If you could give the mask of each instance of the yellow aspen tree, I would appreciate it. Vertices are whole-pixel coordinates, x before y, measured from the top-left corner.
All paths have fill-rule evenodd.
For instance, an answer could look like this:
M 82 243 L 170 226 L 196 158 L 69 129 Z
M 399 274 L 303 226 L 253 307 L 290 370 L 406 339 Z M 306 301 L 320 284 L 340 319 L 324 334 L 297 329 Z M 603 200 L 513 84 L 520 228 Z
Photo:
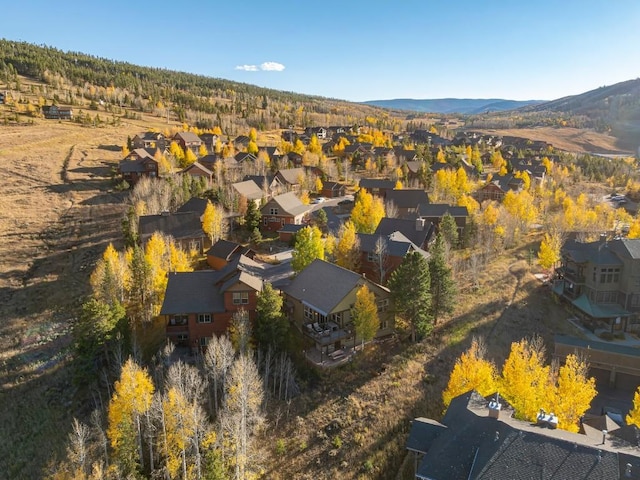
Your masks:
M 196 161 L 197 161 L 197 157 L 193 151 L 189 148 L 188 147 L 184 153 L 183 162 L 182 160 L 181 165 L 182 167 L 186 167 L 192 164 Z
M 480 217 L 483 224 L 490 226 L 496 225 L 498 220 L 499 212 L 495 202 L 489 202 L 486 206 Z
M 358 192 L 352 213 L 351 219 L 358 233 L 374 233 L 380 221 L 385 215 L 384 205 L 381 199 L 372 195 L 364 190 Z
M 630 239 L 636 239 L 640 238 L 640 218 L 636 218 L 630 225 L 629 231 L 627 237 Z
M 446 157 L 442 149 L 440 147 L 436 155 L 436 161 L 439 163 L 446 163 Z
M 247 145 L 247 153 L 254 154 L 252 155 L 257 155 L 259 150 L 259 148 L 256 142 L 250 140 Z
M 122 368 L 120 379 L 115 382 L 114 391 L 108 406 L 108 421 L 107 436 L 112 447 L 115 459 L 122 469 L 125 476 L 136 473 L 142 465 L 142 442 L 140 417 L 148 411 L 151 406 L 154 390 L 154 386 L 150 377 L 146 370 L 138 366 L 133 360 L 129 359 L 125 363 Z
M 549 367 L 544 365 L 544 347 L 540 339 L 537 337 L 532 340 L 525 339 L 512 343 L 510 353 L 503 366 L 500 383 L 501 387 L 500 392 L 515 409 L 515 416 L 520 419 L 531 421 L 535 420 L 540 408 L 547 404 L 550 387 Z
M 562 429 L 577 433 L 579 428 L 579 420 L 590 407 L 591 402 L 596 395 L 595 379 L 588 376 L 588 364 L 573 354 L 569 354 L 566 358 L 564 365 L 559 368 L 556 384 L 555 393 L 552 397 L 551 411 L 558 417 L 558 427 Z
M 490 160 L 493 167 L 499 170 L 503 167 L 506 163 L 501 154 L 500 150 L 495 150 L 491 155 Z
M 317 154 L 319 155 L 322 151 L 322 147 L 320 144 L 316 135 L 312 135 L 309 144 L 307 148 L 308 152 L 312 153 Z
M 209 199 L 208 199 L 202 219 L 202 227 L 204 232 L 209 236 L 212 243 L 216 241 L 222 236 L 223 230 L 222 226 L 223 222 L 223 216 L 220 208 L 216 208 Z
M 299 231 L 295 237 L 295 242 L 293 251 L 291 264 L 294 271 L 298 273 L 316 259 L 324 260 L 325 256 L 324 245 L 322 238 L 322 232 L 315 226 L 307 226 Z
M 634 394 L 633 407 L 629 412 L 626 418 L 626 423 L 630 425 L 634 425 L 640 428 L 640 385 Z
M 294 143 L 293 150 L 293 152 L 297 153 L 301 155 L 305 153 L 306 149 L 304 144 L 300 139 L 296 139 Z
M 222 131 L 220 127 L 221 126 L 215 126 L 212 130 L 212 132 L 211 133 L 219 137 L 220 136 L 222 135 Z
M 498 376 L 496 367 L 493 363 L 485 359 L 486 348 L 483 342 L 477 338 L 473 338 L 470 348 L 459 357 L 455 364 L 450 376 L 448 384 L 443 393 L 443 401 L 445 406 L 449 405 L 452 399 L 471 390 L 476 390 L 480 395 L 485 396 L 492 394 L 497 390 L 497 380 Z
M 380 321 L 378 316 L 377 305 L 374 293 L 370 291 L 366 284 L 360 287 L 356 294 L 356 300 L 351 311 L 351 316 L 355 329 L 356 336 L 360 339 L 362 346 L 373 339 L 380 326 Z
M 255 128 L 251 128 L 248 136 L 250 141 L 257 142 L 257 131 Z
M 514 175 L 515 178 L 520 178 L 523 182 L 524 190 L 529 191 L 531 186 L 531 180 L 529 174 L 525 171 L 516 171 Z
M 316 177 L 315 184 L 315 191 L 320 194 L 323 188 L 323 184 L 322 180 L 318 177 Z
M 169 152 L 175 159 L 180 165 L 184 159 L 184 152 L 178 143 L 174 141 L 173 140 L 170 144 L 169 148 Z
M 398 179 L 395 184 L 394 187 L 394 189 L 398 190 L 402 190 L 403 189 L 403 185 L 401 181 Z
M 203 143 L 202 143 L 199 148 L 198 156 L 201 157 L 207 156 L 209 152 L 208 151 L 206 145 Z
M 121 151 L 123 157 L 124 157 L 128 156 L 130 152 L 126 145 L 123 145 Z
M 460 167 L 456 172 L 455 177 L 455 191 L 456 197 L 466 194 L 470 193 L 472 189 L 470 182 L 469 182 L 467 174 L 464 168 Z
M 466 207 L 469 215 L 474 215 L 478 212 L 480 208 L 480 204 L 473 197 L 469 195 L 463 195 L 458 198 L 457 205 L 460 206 Z
M 196 430 L 196 426 L 192 416 L 189 411 L 191 406 L 185 397 L 176 387 L 171 387 L 162 400 L 162 417 L 163 423 L 162 452 L 165 456 L 166 465 L 170 478 L 178 478 L 178 472 L 182 468 L 182 478 L 187 478 L 186 452 L 190 445 L 190 440 L 193 436 Z
M 302 192 L 300 196 L 300 201 L 305 205 L 309 205 L 311 201 L 308 191 L 306 191 L 306 190 Z
M 538 262 L 543 269 L 547 270 L 553 267 L 560 259 L 560 240 L 557 235 L 550 235 L 545 233 L 538 252 Z
M 105 250 L 102 257 L 97 263 L 95 268 L 90 277 L 90 283 L 92 287 L 94 297 L 99 300 L 112 306 L 118 303 L 123 303 L 125 295 L 125 286 L 128 281 L 128 267 L 122 255 L 117 252 L 111 243 L 110 243 Z
M 334 253 L 336 260 L 336 264 L 344 268 L 355 271 L 358 268 L 360 252 L 359 243 L 354 224 L 350 221 L 347 221 L 341 226 Z
M 171 272 L 184 272 L 193 271 L 193 262 L 188 253 L 183 250 L 176 245 L 175 241 L 171 240 L 169 247 L 170 259 L 170 264 L 168 270 Z

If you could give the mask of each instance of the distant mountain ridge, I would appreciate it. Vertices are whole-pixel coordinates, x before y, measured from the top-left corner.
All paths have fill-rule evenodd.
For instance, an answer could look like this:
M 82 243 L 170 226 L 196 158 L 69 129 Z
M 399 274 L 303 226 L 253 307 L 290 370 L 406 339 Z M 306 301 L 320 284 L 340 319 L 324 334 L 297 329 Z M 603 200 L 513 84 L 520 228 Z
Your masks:
M 390 109 L 420 112 L 452 114 L 452 113 L 465 114 L 480 114 L 490 112 L 495 112 L 513 110 L 529 106 L 541 104 L 547 102 L 543 100 L 530 100 L 522 101 L 502 99 L 470 99 L 444 98 L 442 99 L 404 99 L 374 100 L 362 102 L 363 104 Z

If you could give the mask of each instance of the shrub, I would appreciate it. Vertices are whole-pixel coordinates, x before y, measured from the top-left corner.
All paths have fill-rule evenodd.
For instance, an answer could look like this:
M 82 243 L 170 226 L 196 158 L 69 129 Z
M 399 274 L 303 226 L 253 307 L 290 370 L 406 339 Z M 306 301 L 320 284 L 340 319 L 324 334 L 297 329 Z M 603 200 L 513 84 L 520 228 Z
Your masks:
M 336 435 L 333 439 L 332 441 L 332 445 L 337 449 L 341 448 L 342 444 L 342 441 L 340 437 Z
M 286 443 L 284 439 L 278 439 L 276 443 L 276 447 L 275 450 L 278 455 L 284 455 L 286 452 Z

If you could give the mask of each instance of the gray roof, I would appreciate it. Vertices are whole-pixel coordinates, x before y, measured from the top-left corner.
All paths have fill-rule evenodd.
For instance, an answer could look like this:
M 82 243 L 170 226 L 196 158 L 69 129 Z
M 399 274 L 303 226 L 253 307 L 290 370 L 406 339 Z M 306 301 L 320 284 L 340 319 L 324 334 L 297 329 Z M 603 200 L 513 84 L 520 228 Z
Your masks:
M 190 211 L 171 214 L 152 215 L 142 216 L 139 219 L 139 232 L 140 236 L 143 240 L 147 237 L 151 236 L 156 231 L 171 236 L 176 240 L 188 238 L 197 238 L 207 236 L 202 229 L 202 225 L 199 213 Z
M 395 182 L 389 179 L 378 179 L 362 178 L 359 183 L 360 188 L 371 189 L 377 188 L 380 189 L 385 189 L 392 190 L 395 186 Z
M 430 204 L 426 203 L 424 204 L 420 204 L 418 208 L 418 215 L 421 217 L 441 217 L 448 213 L 454 217 L 467 217 L 469 216 L 467 207 L 463 206 L 454 206 L 446 204 Z
M 621 257 L 629 258 L 634 259 L 640 259 L 640 239 L 630 239 L 627 238 L 623 239 L 618 239 L 608 242 L 607 246 Z
M 406 446 L 408 450 L 416 451 L 422 453 L 426 453 L 431 446 L 434 439 L 440 434 L 442 430 L 447 428 L 446 426 L 434 420 L 420 417 L 415 419 L 411 423 L 411 427 Z
M 239 282 L 243 283 L 257 291 L 262 291 L 262 278 L 265 272 L 263 266 L 243 255 L 240 256 L 220 270 L 205 270 L 190 272 L 170 273 L 160 314 L 164 315 L 194 313 L 217 313 L 224 312 L 224 292 L 230 287 Z
M 224 259 L 229 260 L 232 254 L 239 251 L 243 248 L 240 244 L 222 239 L 220 239 L 215 243 L 211 247 L 205 254 L 209 256 L 213 256 Z
M 618 345 L 614 343 L 589 340 L 585 340 L 566 335 L 554 335 L 554 342 L 575 347 L 579 347 L 612 353 L 637 358 L 640 360 L 640 348 L 630 346 Z
M 598 265 L 622 265 L 622 261 L 610 247 L 610 244 L 615 242 L 598 241 L 586 243 L 571 240 L 566 242 L 561 249 L 562 254 L 571 258 L 574 262 L 579 263 L 589 262 Z M 614 249 L 618 252 L 625 252 L 627 248 L 620 245 L 618 240 L 618 244 L 614 244 Z
M 387 202 L 393 202 L 397 208 L 416 208 L 421 204 L 430 202 L 427 194 L 424 190 L 418 189 L 395 189 L 387 192 L 385 200 Z
M 415 245 L 403 235 L 401 236 L 406 240 L 394 240 L 392 235 L 364 234 L 357 234 L 360 244 L 360 250 L 367 253 L 375 251 L 378 239 L 382 239 L 386 245 L 386 251 L 387 255 L 397 257 L 403 257 L 410 252 L 412 248 L 416 249 L 419 248 Z
M 313 307 L 318 311 L 328 314 L 355 288 L 362 284 L 365 280 L 361 275 L 323 260 L 316 259 L 296 276 L 289 286 L 285 287 L 284 292 L 288 295 Z
M 193 162 L 193 163 L 182 170 L 183 173 L 186 173 L 194 169 L 198 169 L 202 171 L 206 174 L 212 177 L 213 173 L 209 168 L 208 168 L 203 165 L 197 161 Z
M 506 192 L 511 189 L 517 188 L 521 187 L 524 183 L 522 179 L 518 178 L 511 174 L 504 175 L 493 175 L 488 183 L 496 184 L 502 191 Z
M 421 230 L 416 228 L 417 221 L 415 220 L 391 218 L 385 217 L 380 222 L 374 233 L 378 235 L 388 236 L 396 232 L 400 232 L 413 243 L 419 247 L 423 247 L 429 239 L 433 231 L 433 224 L 426 221 Z
M 233 188 L 241 195 L 250 200 L 257 200 L 263 198 L 263 192 L 259 185 L 253 180 L 247 180 L 245 181 L 239 182 L 232 184 Z
M 296 224 L 288 223 L 284 225 L 278 230 L 278 233 L 282 232 L 285 233 L 296 233 L 300 231 L 302 229 L 308 226 L 309 225 L 301 224 Z
M 498 420 L 488 416 L 487 401 L 475 392 L 469 392 L 453 399 L 442 421 L 447 428 L 425 436 L 427 443 L 423 446 L 416 444 L 419 437 L 414 436 L 411 450 L 426 451 L 417 472 L 417 477 L 421 479 L 441 480 L 458 479 L 487 480 L 538 479 L 552 480 L 625 479 L 623 467 L 630 458 L 635 463 L 640 462 L 640 450 L 626 448 L 622 452 L 611 441 L 604 445 L 595 445 L 589 437 L 560 430 L 551 430 L 513 419 L 507 410 L 502 412 Z
M 203 215 L 207 205 L 208 201 L 209 200 L 197 197 L 192 197 L 180 207 L 177 211 L 181 213 L 184 212 L 196 212 L 200 215 Z
M 254 161 L 257 159 L 256 158 L 253 154 L 245 152 L 238 152 L 234 157 L 234 158 L 237 162 L 250 161 Z

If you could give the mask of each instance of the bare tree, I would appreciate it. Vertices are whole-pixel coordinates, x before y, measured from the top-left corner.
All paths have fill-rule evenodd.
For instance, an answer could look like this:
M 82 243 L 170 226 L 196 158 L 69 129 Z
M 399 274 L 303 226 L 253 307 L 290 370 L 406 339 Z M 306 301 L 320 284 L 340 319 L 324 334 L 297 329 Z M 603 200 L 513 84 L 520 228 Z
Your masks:
M 215 414 L 218 410 L 220 402 L 218 396 L 220 392 L 225 386 L 227 373 L 233 362 L 235 354 L 233 346 L 229 338 L 225 335 L 218 337 L 214 335 L 208 345 L 206 351 L 204 358 L 204 363 L 207 374 L 213 383 L 212 387 L 214 399 L 213 404 L 213 413 Z M 224 401 L 223 397 L 220 401 Z
M 385 216 L 389 218 L 398 218 L 399 216 L 399 211 L 397 206 L 394 201 L 390 201 L 385 203 Z
M 89 447 L 89 440 L 91 436 L 91 430 L 88 426 L 81 422 L 76 418 L 73 419 L 72 431 L 69 435 L 69 444 L 67 448 L 67 455 L 70 461 L 74 464 L 85 474 L 86 470 Z
M 259 375 L 256 365 L 249 356 L 242 354 L 235 361 L 231 367 L 226 388 L 227 393 L 225 401 L 225 407 L 222 419 L 222 428 L 231 446 L 234 459 L 235 473 L 235 480 L 244 480 L 256 454 L 252 441 L 253 436 L 264 421 L 261 409 L 263 398 L 262 380 Z
M 378 277 L 377 279 L 379 284 L 384 284 L 385 282 L 388 271 L 388 263 L 389 259 L 388 250 L 388 239 L 383 236 L 379 236 L 375 244 L 373 253 L 375 261 L 375 267 Z

